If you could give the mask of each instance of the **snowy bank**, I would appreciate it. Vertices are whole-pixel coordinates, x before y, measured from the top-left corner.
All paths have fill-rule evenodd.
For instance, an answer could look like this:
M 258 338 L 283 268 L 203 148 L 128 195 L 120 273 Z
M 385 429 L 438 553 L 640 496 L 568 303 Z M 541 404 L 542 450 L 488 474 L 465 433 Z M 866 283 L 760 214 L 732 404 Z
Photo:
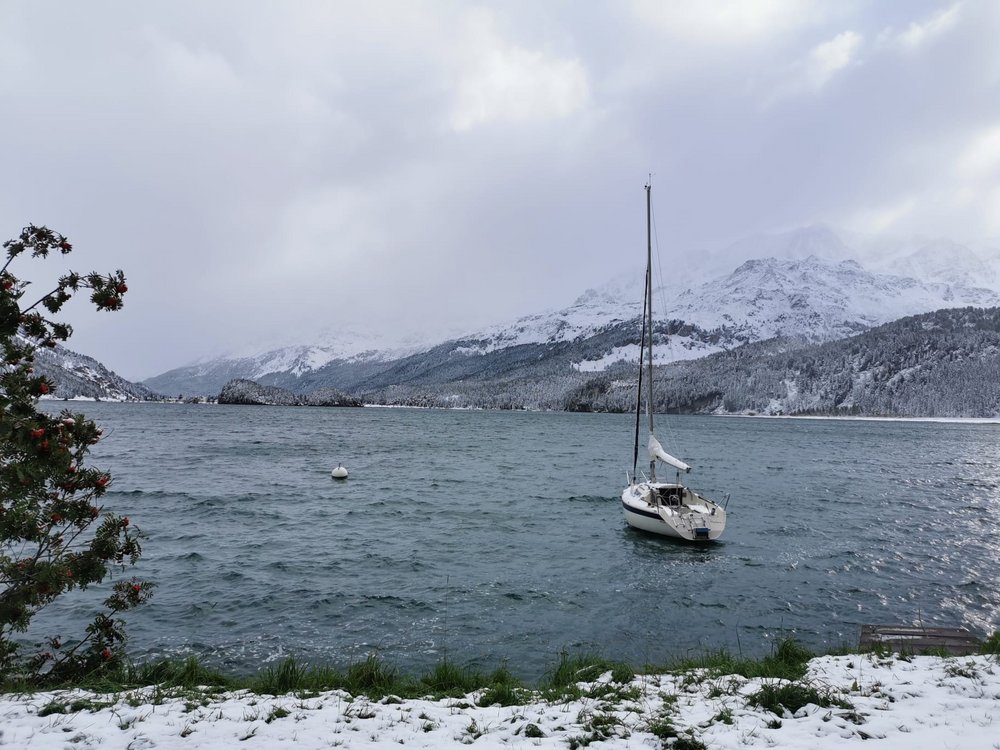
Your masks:
M 807 676 L 796 683 L 694 672 L 637 676 L 631 683 L 613 684 L 609 673 L 593 683 L 581 684 L 582 697 L 548 699 L 534 692 L 529 702 L 510 706 L 478 706 L 482 691 L 458 699 L 369 701 L 337 690 L 309 697 L 256 695 L 243 692 L 207 696 L 175 689 L 146 688 L 113 696 L 66 690 L 0 698 L 0 747 L 37 750 L 72 748 L 268 748 L 293 746 L 301 750 L 336 747 L 437 748 L 470 744 L 483 748 L 520 746 L 575 748 L 600 740 L 603 748 L 687 747 L 724 748 L 763 747 L 831 749 L 872 739 L 877 750 L 936 748 L 996 748 L 1000 721 L 1000 666 L 996 656 L 954 657 L 882 657 L 870 654 L 820 657 L 810 661 Z M 778 707 L 775 713 L 757 705 L 763 692 L 789 684 L 813 689 L 825 705 L 808 704 L 791 713 Z

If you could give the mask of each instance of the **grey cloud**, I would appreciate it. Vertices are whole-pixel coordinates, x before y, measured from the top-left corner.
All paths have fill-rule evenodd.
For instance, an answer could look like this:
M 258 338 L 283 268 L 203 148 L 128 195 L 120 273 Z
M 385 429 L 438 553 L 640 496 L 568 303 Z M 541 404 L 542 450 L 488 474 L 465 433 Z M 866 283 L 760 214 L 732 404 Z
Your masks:
M 5 167 L 0 212 L 5 237 L 29 221 L 48 224 L 72 236 L 74 268 L 125 269 L 131 282 L 125 311 L 101 317 L 73 306 L 74 346 L 132 378 L 146 377 L 207 353 L 339 328 L 459 330 L 572 301 L 580 292 L 633 265 L 631 249 L 642 244 L 641 187 L 648 171 L 656 174 L 660 242 L 681 262 L 695 262 L 697 248 L 761 231 L 822 221 L 863 225 L 871 216 L 894 217 L 886 229 L 965 237 L 1000 234 L 995 205 L 967 198 L 970 190 L 990 191 L 989 171 L 970 183 L 954 167 L 973 141 L 1000 123 L 997 11 L 990 2 L 959 2 L 951 26 L 935 34 L 916 34 L 950 4 L 824 4 L 788 0 L 772 18 L 715 12 L 753 4 L 485 3 L 475 8 L 450 2 L 78 4 L 6 4 L 0 26 L 0 131 Z M 794 83 L 813 50 L 850 31 L 851 61 L 806 86 Z M 920 43 L 906 49 L 892 41 L 907 33 Z

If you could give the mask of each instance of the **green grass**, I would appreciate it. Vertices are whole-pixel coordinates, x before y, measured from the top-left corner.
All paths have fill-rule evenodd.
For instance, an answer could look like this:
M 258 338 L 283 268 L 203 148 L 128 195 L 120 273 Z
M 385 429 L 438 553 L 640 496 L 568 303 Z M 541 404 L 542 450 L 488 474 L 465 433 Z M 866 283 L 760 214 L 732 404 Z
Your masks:
M 1000 655 L 1000 631 L 995 631 L 989 636 L 983 644 L 980 650 L 981 654 L 987 654 Z
M 612 661 L 595 654 L 589 653 L 571 654 L 566 651 L 562 651 L 559 656 L 559 661 L 547 674 L 541 685 L 544 688 L 563 688 L 579 682 L 592 682 L 606 672 L 612 672 L 612 680 L 619 682 L 630 681 L 634 675 L 633 671 L 626 665 L 620 662 Z
M 689 729 L 682 732 L 677 728 L 669 717 L 665 715 L 661 715 L 648 724 L 647 730 L 661 740 L 661 747 L 679 750 L 706 750 L 706 745 L 693 734 L 693 730 Z
M 436 665 L 432 670 L 421 678 L 421 683 L 426 686 L 428 693 L 437 697 L 455 697 L 467 694 L 481 687 L 483 683 L 483 678 L 478 672 L 467 667 L 462 667 L 447 660 L 444 660 Z
M 162 660 L 149 664 L 136 666 L 130 665 L 123 668 L 117 677 L 112 673 L 107 676 L 108 685 L 131 686 L 159 685 L 167 687 L 175 687 L 187 689 L 205 688 L 223 691 L 240 687 L 239 680 L 207 667 L 196 657 L 191 656 L 183 661 Z
M 540 729 L 535 723 L 528 723 L 524 729 L 524 735 L 526 738 L 537 739 L 544 738 L 546 735 L 544 731 Z
M 492 672 L 480 672 L 445 659 L 420 676 L 406 675 L 374 653 L 342 670 L 326 666 L 309 666 L 291 657 L 244 677 L 224 673 L 193 657 L 178 661 L 163 660 L 142 664 L 129 664 L 70 683 L 41 682 L 30 684 L 9 678 L 0 682 L 0 693 L 31 693 L 39 690 L 77 688 L 100 694 L 114 695 L 144 687 L 157 686 L 155 701 L 180 696 L 193 706 L 204 705 L 207 696 L 243 689 L 262 695 L 296 694 L 304 696 L 337 689 L 374 700 L 389 698 L 459 698 L 481 690 L 475 701 L 480 705 L 514 705 L 526 700 L 532 690 L 537 690 L 541 698 L 555 701 L 585 697 L 608 703 L 621 703 L 636 698 L 636 688 L 630 684 L 637 672 L 627 664 L 592 653 L 573 653 L 562 651 L 534 687 L 518 679 L 504 663 Z M 814 655 L 795 641 L 786 639 L 776 644 L 771 654 L 759 659 L 736 657 L 723 649 L 644 668 L 645 674 L 672 673 L 696 683 L 727 675 L 797 682 L 804 677 L 809 659 Z M 984 643 L 983 653 L 1000 654 L 1000 633 L 995 633 Z M 65 711 L 87 710 L 88 705 L 61 707 Z M 610 680 L 594 684 L 601 675 L 609 673 Z M 782 699 L 796 703 L 791 696 L 784 695 Z M 726 692 L 724 685 L 715 692 Z M 580 683 L 592 683 L 583 689 Z M 60 711 L 55 704 L 49 710 Z
M 593 653 L 570 654 L 566 651 L 562 651 L 557 662 L 545 675 L 538 685 L 542 693 L 551 699 L 582 696 L 584 692 L 577 684 L 583 682 L 593 682 L 607 672 L 611 672 L 611 683 L 620 685 L 631 682 L 635 675 L 634 669 L 622 662 L 610 660 Z M 601 685 L 586 693 L 598 697 L 601 692 L 608 692 L 607 686 Z
M 783 716 L 785 711 L 793 714 L 806 705 L 812 704 L 822 707 L 838 707 L 846 709 L 854 709 L 852 704 L 830 692 L 811 685 L 797 682 L 779 684 L 765 684 L 757 691 L 747 696 L 747 703 L 763 708 L 779 716 Z
M 529 700 L 531 691 L 524 686 L 522 682 L 515 677 L 506 666 L 502 665 L 489 676 L 488 683 L 478 701 L 479 706 L 489 706 L 498 704 L 502 706 L 518 705 Z
M 724 650 L 708 652 L 698 657 L 683 658 L 660 667 L 649 667 L 644 671 L 674 673 L 701 670 L 707 672 L 709 676 L 740 675 L 749 679 L 762 678 L 797 680 L 805 675 L 808 662 L 815 655 L 792 639 L 786 639 L 779 642 L 772 654 L 761 659 L 737 657 Z
M 349 664 L 344 671 L 325 666 L 307 666 L 291 657 L 262 669 L 255 675 L 241 677 L 224 674 L 207 667 L 194 657 L 178 662 L 165 661 L 125 667 L 84 683 L 29 685 L 0 683 L 0 692 L 29 692 L 34 689 L 81 688 L 103 693 L 118 693 L 155 684 L 159 689 L 186 696 L 210 695 L 225 691 L 246 690 L 261 695 L 314 695 L 324 691 L 339 690 L 373 699 L 429 697 L 433 698 L 460 697 L 481 689 L 520 697 L 527 689 L 504 664 L 488 675 L 447 661 L 440 662 L 424 675 L 417 677 L 404 674 L 376 654 L 370 654 L 365 659 Z

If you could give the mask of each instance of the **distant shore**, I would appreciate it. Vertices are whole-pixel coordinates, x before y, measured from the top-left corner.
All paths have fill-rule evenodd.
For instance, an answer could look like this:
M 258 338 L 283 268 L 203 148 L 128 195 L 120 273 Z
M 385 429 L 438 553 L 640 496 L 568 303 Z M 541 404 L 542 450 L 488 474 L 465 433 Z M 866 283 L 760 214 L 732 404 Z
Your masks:
M 947 417 L 901 416 L 833 415 L 803 415 L 733 413 L 681 414 L 670 413 L 666 416 L 696 416 L 746 418 L 761 419 L 859 421 L 912 423 L 916 422 L 970 424 L 1000 424 L 1000 416 L 990 417 Z M 86 397 L 77 397 L 65 399 L 54 396 L 43 396 L 40 400 L 44 402 L 83 402 L 106 403 L 167 404 L 189 405 L 194 404 L 217 405 L 215 400 L 185 401 L 169 399 L 151 401 L 108 399 L 98 399 Z M 542 410 L 517 410 L 491 409 L 483 407 L 455 407 L 394 404 L 363 403 L 354 408 L 371 408 L 457 411 L 528 411 L 535 413 Z M 563 410 L 552 410 L 551 413 L 605 414 L 610 412 L 574 412 Z
M 758 414 L 718 414 L 710 416 L 756 418 L 765 419 L 820 420 L 843 421 L 903 422 L 909 423 L 916 422 L 967 424 L 1000 424 L 1000 416 L 994 417 L 896 417 L 870 416 L 810 415 L 780 415 Z

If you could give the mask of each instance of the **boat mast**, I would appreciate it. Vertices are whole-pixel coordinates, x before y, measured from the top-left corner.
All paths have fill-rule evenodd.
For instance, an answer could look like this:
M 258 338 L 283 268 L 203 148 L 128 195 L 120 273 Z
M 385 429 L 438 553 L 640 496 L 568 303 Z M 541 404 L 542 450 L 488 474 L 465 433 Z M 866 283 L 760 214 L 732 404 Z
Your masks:
M 647 221 L 647 254 L 646 287 L 645 293 L 646 299 L 645 312 L 647 317 L 645 326 L 649 337 L 646 384 L 647 388 L 647 397 L 646 402 L 650 436 L 654 434 L 653 413 L 653 340 L 652 315 L 652 246 L 651 223 L 651 179 L 645 187 L 646 195 Z M 650 481 L 655 481 L 655 459 L 651 457 L 650 464 Z
M 640 350 L 638 374 L 637 395 L 635 413 L 635 426 L 632 477 L 633 482 L 635 478 L 638 458 L 641 416 L 644 397 L 643 391 L 644 383 L 643 372 L 645 352 L 646 332 L 646 311 L 649 300 L 645 296 L 645 282 L 644 285 L 644 299 L 641 320 Z

